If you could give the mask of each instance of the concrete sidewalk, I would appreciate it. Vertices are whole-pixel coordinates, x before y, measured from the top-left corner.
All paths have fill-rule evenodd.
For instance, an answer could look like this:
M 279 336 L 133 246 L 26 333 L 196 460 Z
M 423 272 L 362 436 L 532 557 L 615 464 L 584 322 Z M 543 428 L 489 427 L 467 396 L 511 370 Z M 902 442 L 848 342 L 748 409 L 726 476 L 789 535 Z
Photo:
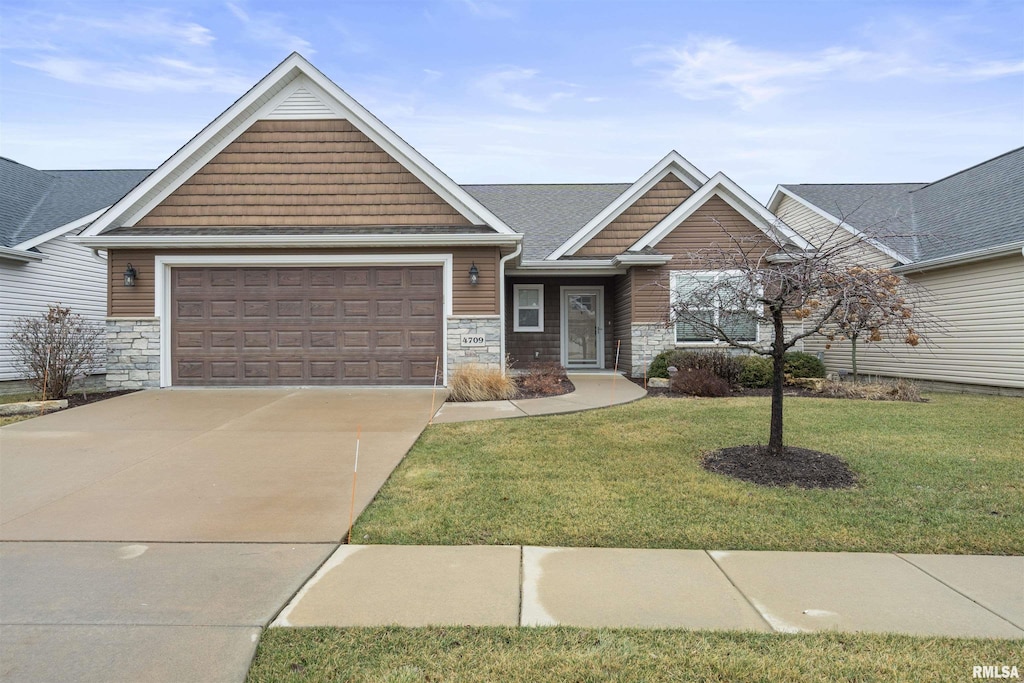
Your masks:
M 463 422 L 577 412 L 631 402 L 647 395 L 645 390 L 620 374 L 608 372 L 596 373 L 569 373 L 568 375 L 576 390 L 564 395 L 540 398 L 462 403 L 445 402 L 434 416 L 433 423 Z
M 280 614 L 271 626 L 474 625 L 737 629 L 791 633 L 821 631 L 886 632 L 934 636 L 1024 638 L 1024 557 L 782 552 L 560 548 L 509 546 L 341 546 Z

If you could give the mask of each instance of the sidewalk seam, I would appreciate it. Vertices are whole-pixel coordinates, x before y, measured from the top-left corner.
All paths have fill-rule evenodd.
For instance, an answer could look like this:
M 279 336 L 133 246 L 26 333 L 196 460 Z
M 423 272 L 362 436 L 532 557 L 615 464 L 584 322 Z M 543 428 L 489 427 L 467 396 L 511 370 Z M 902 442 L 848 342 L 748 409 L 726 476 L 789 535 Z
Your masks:
M 961 596 L 1014 627 L 1024 631 L 1024 626 L 1016 623 L 974 599 L 970 596 L 951 585 L 905 557 L 900 553 L 891 553 L 895 556 L 957 594 Z
M 704 552 L 730 584 L 741 596 L 744 600 L 757 614 L 769 629 L 772 633 L 779 633 L 746 594 L 732 579 L 724 569 L 712 555 L 710 551 L 704 549 Z

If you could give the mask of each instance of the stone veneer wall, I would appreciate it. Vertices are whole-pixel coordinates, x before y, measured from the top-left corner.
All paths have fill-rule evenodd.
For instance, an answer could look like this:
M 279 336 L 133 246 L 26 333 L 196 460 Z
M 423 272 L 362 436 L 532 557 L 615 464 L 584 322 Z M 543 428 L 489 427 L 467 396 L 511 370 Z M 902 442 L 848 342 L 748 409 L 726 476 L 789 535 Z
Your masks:
M 106 381 L 108 389 L 138 389 L 160 387 L 160 318 L 107 318 L 106 323 L 107 361 Z
M 501 328 L 500 319 L 496 316 L 486 316 L 482 317 L 451 317 L 447 319 L 447 329 L 448 375 L 450 376 L 454 368 L 467 363 L 478 363 L 485 366 L 502 367 L 503 361 L 501 357 Z M 485 338 L 486 346 L 463 347 L 461 341 L 463 335 L 481 335 Z

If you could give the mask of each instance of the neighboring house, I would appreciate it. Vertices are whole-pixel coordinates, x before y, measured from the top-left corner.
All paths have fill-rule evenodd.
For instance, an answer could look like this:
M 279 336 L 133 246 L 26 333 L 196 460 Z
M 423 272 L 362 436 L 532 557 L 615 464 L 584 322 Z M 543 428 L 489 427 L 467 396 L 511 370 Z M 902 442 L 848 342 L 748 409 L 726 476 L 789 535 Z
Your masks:
M 815 245 L 837 226 L 847 234 L 874 236 L 865 242 L 859 259 L 865 264 L 892 268 L 928 291 L 927 300 L 917 303 L 920 311 L 937 322 L 923 331 L 930 342 L 914 348 L 898 343 L 858 344 L 858 371 L 866 374 L 927 380 L 949 388 L 1024 393 L 1024 191 L 1024 148 L 1020 148 L 931 183 L 846 185 L 779 185 L 767 206 Z M 829 369 L 850 371 L 850 343 L 837 343 L 825 351 L 823 339 L 806 342 L 807 351 L 822 351 Z
M 78 239 L 109 254 L 108 382 L 115 387 L 236 385 L 431 384 L 438 364 L 442 384 L 457 365 L 473 361 L 499 367 L 508 353 L 520 368 L 533 360 L 556 361 L 571 369 L 612 369 L 618 348 L 618 367 L 638 375 L 656 352 L 679 344 L 713 345 L 667 325 L 673 271 L 697 268 L 690 254 L 736 236 L 758 240 L 768 249 L 808 247 L 806 242 L 722 173 L 709 178 L 678 154 L 670 153 L 635 183 L 616 185 L 458 185 L 299 55 L 294 53 L 93 223 Z M 133 287 L 124 284 L 129 263 L 137 275 Z
M 21 379 L 24 373 L 14 365 L 9 345 L 16 319 L 44 314 L 50 304 L 59 303 L 79 314 L 102 324 L 106 314 L 106 262 L 89 248 L 72 241 L 91 221 L 145 177 L 150 171 L 101 170 L 69 171 L 40 171 L 0 156 L 0 381 Z

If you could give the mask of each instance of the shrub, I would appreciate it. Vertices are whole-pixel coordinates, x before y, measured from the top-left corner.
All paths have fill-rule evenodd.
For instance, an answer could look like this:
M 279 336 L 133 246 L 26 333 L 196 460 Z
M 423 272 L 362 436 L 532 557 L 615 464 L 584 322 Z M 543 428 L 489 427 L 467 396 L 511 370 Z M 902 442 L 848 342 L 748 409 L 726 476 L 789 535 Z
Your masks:
M 725 381 L 731 387 L 738 384 L 740 372 L 742 371 L 742 357 L 719 350 L 699 351 L 691 351 L 674 349 L 658 355 L 652 363 L 650 377 L 669 377 L 668 367 L 673 366 L 681 371 L 685 369 L 706 369 Z
M 757 355 L 750 355 L 742 358 L 742 367 L 738 379 L 740 384 L 745 387 L 752 388 L 762 388 L 771 386 L 773 378 L 773 360 L 769 357 Z
M 728 396 L 731 391 L 731 385 L 708 368 L 694 368 L 692 369 L 681 369 L 675 373 L 671 380 L 671 389 L 676 392 L 695 396 L 708 397 L 719 397 Z
M 785 359 L 784 372 L 795 378 L 824 378 L 826 374 L 825 364 L 815 355 L 803 352 L 790 352 L 785 354 Z
M 469 363 L 458 367 L 454 369 L 449 380 L 449 396 L 447 400 L 461 402 L 498 400 L 506 400 L 514 397 L 518 391 L 514 379 L 506 373 L 502 372 L 501 368 L 487 367 L 473 363 Z
M 66 397 L 72 390 L 75 381 L 97 371 L 101 363 L 101 355 L 104 351 L 103 343 L 104 331 L 101 326 L 84 318 L 58 303 L 48 306 L 47 312 L 38 316 L 16 319 L 9 347 L 16 363 L 20 366 L 28 382 L 39 391 L 43 400 Z
M 563 384 L 568 378 L 565 368 L 556 362 L 545 362 L 530 364 L 515 380 L 522 391 L 532 394 L 553 395 L 564 393 Z

